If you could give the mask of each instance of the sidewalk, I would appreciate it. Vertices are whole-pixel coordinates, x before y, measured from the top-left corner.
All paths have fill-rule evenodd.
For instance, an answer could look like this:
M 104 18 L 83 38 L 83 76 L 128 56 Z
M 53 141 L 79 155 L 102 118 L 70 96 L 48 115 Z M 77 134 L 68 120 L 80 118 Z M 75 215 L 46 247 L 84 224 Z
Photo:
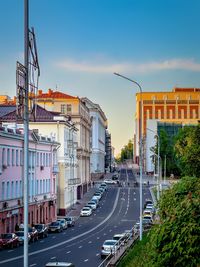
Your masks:
M 77 200 L 77 201 L 71 209 L 67 212 L 66 216 L 71 216 L 76 218 L 80 216 L 80 212 L 83 207 L 87 204 L 92 197 L 94 193 L 95 192 L 97 187 L 95 185 L 93 188 L 93 186 L 88 190 L 87 194 L 86 192 L 82 198 L 83 199 Z M 113 174 L 111 173 L 106 173 L 104 176 L 104 178 L 98 181 L 95 181 L 95 184 L 102 183 L 104 179 L 108 179 L 112 177 Z

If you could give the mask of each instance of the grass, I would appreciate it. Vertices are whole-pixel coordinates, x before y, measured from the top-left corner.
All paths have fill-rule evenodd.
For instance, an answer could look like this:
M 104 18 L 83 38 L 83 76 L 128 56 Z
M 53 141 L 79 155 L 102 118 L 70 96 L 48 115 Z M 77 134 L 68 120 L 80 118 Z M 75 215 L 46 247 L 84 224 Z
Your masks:
M 145 234 L 144 233 L 142 241 L 137 240 L 135 244 L 131 250 L 127 253 L 119 263 L 117 266 L 118 267 L 143 267 L 145 263 L 145 266 L 149 266 L 147 264 L 147 257 L 148 259 L 147 252 L 147 244 L 149 240 L 148 234 L 149 233 Z

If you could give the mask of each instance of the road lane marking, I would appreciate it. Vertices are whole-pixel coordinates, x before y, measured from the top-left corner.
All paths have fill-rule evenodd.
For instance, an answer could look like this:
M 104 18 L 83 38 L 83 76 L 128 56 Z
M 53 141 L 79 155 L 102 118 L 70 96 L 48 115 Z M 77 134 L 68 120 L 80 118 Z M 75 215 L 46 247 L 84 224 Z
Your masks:
M 41 240 L 40 243 L 43 243 L 44 241 L 45 240 Z
M 92 243 L 92 241 L 87 242 L 90 243 Z
M 8 253 L 13 251 L 14 250 L 10 250 L 6 252 L 8 252 Z
M 56 259 L 55 255 L 54 257 L 51 257 L 51 259 Z
M 67 254 L 71 253 L 71 251 L 69 251 L 65 254 Z
M 88 260 L 89 259 L 85 259 L 84 262 L 87 262 Z
M 79 248 L 82 248 L 82 246 L 79 246 Z
M 97 239 L 100 239 L 100 237 L 97 237 Z
M 63 245 L 70 242 L 82 237 L 86 235 L 87 235 L 95 230 L 101 226 L 111 218 L 117 206 L 119 198 L 120 190 L 120 188 L 118 188 L 117 194 L 115 200 L 113 207 L 113 208 L 107 217 L 101 222 L 93 228 L 83 233 L 73 237 L 69 239 L 56 244 L 45 248 L 43 249 L 37 250 L 33 252 L 29 253 L 29 257 L 33 255 L 36 255 L 55 248 Z M 0 260 L 0 264 L 2 264 L 16 260 L 21 259 L 25 256 L 21 255 L 12 258 L 1 261 Z
M 35 263 L 28 266 L 32 267 L 38 265 Z
M 99 256 L 100 254 L 101 253 L 97 253 L 96 256 Z
M 57 237 L 53 236 L 52 239 L 53 237 L 53 239 Z

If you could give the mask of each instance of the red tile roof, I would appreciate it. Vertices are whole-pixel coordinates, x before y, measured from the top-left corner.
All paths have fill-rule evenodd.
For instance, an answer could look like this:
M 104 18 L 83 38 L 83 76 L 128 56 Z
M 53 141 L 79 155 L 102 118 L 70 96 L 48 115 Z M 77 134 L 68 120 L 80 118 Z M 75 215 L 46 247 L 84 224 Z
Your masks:
M 37 99 L 44 98 L 49 98 L 64 99 L 62 98 L 67 99 L 77 99 L 77 97 L 72 96 L 58 91 L 54 91 L 50 89 L 49 88 L 48 93 L 43 93 L 42 90 L 39 90 L 38 92 Z

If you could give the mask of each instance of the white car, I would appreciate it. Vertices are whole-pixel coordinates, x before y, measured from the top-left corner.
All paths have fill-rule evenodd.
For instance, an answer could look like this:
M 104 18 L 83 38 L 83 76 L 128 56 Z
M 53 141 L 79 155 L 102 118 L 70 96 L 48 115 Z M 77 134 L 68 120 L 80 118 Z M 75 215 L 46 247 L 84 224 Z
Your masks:
M 102 246 L 101 254 L 101 258 L 102 258 L 111 254 L 115 254 L 118 248 L 119 248 L 118 243 L 118 241 L 116 240 L 105 240 Z
M 94 193 L 94 195 L 92 196 L 94 196 L 100 200 L 102 197 L 101 193 Z
M 67 229 L 68 226 L 66 221 L 63 217 L 63 219 L 57 219 L 57 222 L 58 220 L 61 224 L 63 228 L 63 229 Z
M 95 201 L 89 201 L 87 205 L 91 206 L 91 207 L 94 211 L 97 207 L 97 205 Z
M 92 209 L 88 207 L 83 207 L 80 213 L 80 216 L 90 216 L 92 213 Z
M 143 211 L 143 215 L 147 215 L 152 216 L 152 211 L 148 209 L 146 209 Z
M 107 179 L 103 181 L 107 184 L 117 184 L 117 181 L 109 179 Z

